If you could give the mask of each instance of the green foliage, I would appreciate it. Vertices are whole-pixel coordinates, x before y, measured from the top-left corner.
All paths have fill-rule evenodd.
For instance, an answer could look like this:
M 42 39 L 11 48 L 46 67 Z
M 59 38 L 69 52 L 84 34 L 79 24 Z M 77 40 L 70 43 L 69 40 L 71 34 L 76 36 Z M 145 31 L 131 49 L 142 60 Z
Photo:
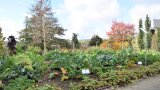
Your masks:
M 62 52 L 55 50 L 56 51 L 51 51 L 46 55 L 46 59 L 49 60 L 53 61 L 53 62 L 50 66 L 52 69 L 59 68 L 59 69 L 63 67 L 64 68 L 68 71 L 68 76 L 71 78 L 75 77 L 81 74 L 81 70 L 85 68 L 89 68 L 92 72 L 96 72 L 98 73 L 97 71 L 101 72 L 103 70 L 107 70 L 112 68 L 108 68 L 112 66 L 113 68 L 116 64 L 115 58 L 113 55 L 107 56 L 104 55 L 111 54 L 109 51 L 107 52 L 104 51 L 104 53 L 99 50 L 100 51 L 96 50 L 95 49 L 95 53 L 89 51 L 87 52 L 81 52 L 77 51 L 73 52 Z
M 52 42 L 47 44 L 47 49 L 49 50 L 53 50 L 59 48 L 57 49 L 61 48 L 65 48 L 70 49 L 71 47 L 71 42 L 69 40 L 65 39 L 54 38 L 54 40 Z
M 37 54 L 29 53 L 27 53 L 28 57 L 30 58 L 32 62 L 32 66 L 34 70 L 33 71 L 30 75 L 30 77 L 36 80 L 37 80 L 42 76 L 45 71 L 47 67 L 47 65 L 45 63 L 45 59 L 41 56 Z
M 59 88 L 54 84 L 50 85 L 46 84 L 45 86 L 39 87 L 34 90 L 61 90 L 61 88 Z
M 76 83 L 70 83 L 69 87 L 71 88 L 68 90 L 81 90 L 79 87 L 79 85 L 78 87 Z
M 96 90 L 96 88 L 102 86 L 99 84 L 100 85 L 96 85 L 99 83 L 98 80 L 96 80 L 86 76 L 84 76 L 82 81 L 78 84 L 74 83 L 70 83 L 70 90 Z
M 92 37 L 89 43 L 89 46 L 99 46 L 103 41 L 104 40 L 97 35 L 96 35 L 92 36 Z
M 29 76 L 27 77 L 35 80 L 38 81 L 38 80 L 42 75 L 45 71 L 45 70 L 47 67 L 47 65 L 45 63 L 45 59 L 41 56 L 38 54 L 36 53 L 39 53 L 39 49 L 37 48 L 29 47 L 27 52 L 22 54 L 18 53 L 17 55 L 11 56 L 4 60 L 0 60 L 1 64 L 0 65 L 1 69 L 0 67 L 1 72 L 0 70 L 1 75 L 0 73 L 0 77 L 3 81 L 3 79 L 6 80 L 17 77 L 22 76 L 26 76 L 24 75 Z
M 54 73 L 50 73 L 49 76 L 50 79 L 52 79 L 56 76 L 55 75 Z
M 16 46 L 16 53 L 24 53 L 25 51 L 25 47 L 23 43 L 18 43 Z
M 0 79 L 0 90 L 3 90 L 4 85 Z
M 34 70 L 32 66 L 32 62 L 31 60 L 27 55 L 23 54 L 18 54 L 15 56 L 10 56 L 5 62 L 4 60 L 3 67 L 3 68 L 1 76 L 2 79 L 8 79 L 6 80 L 17 77 L 18 76 L 22 76 L 27 75 L 27 76 L 32 78 L 34 77 L 31 77 L 31 73 L 33 73 L 33 69 Z
M 4 90 L 25 90 L 29 88 L 30 87 L 34 86 L 35 81 L 33 80 L 27 79 L 27 77 L 25 76 L 17 78 L 14 80 L 10 80 L 8 85 L 4 87 Z
M 72 40 L 73 46 L 74 44 L 74 48 L 80 48 L 80 44 L 78 40 L 78 34 L 74 33 L 73 32 Z
M 151 43 L 152 35 L 150 29 L 151 25 L 151 21 L 148 15 L 146 15 L 145 26 L 146 31 L 148 32 L 147 35 L 147 48 L 150 49 L 151 47 Z
M 93 48 L 85 51 L 76 51 L 72 52 L 68 51 L 63 52 L 56 50 L 48 52 L 45 57 L 46 57 L 46 61 L 47 60 L 53 61 L 52 62 L 49 68 L 59 70 L 62 68 L 64 68 L 67 72 L 67 76 L 70 78 L 75 78 L 80 75 L 81 75 L 81 70 L 85 68 L 90 69 L 91 73 L 97 74 L 99 76 L 105 72 L 111 70 L 129 68 L 134 68 L 137 66 L 137 62 L 140 61 L 142 61 L 144 65 L 145 57 L 145 53 L 146 53 L 147 57 L 147 65 L 153 64 L 155 62 L 160 60 L 159 58 L 160 58 L 159 52 L 149 51 L 151 52 L 135 52 L 134 53 L 132 48 L 125 49 L 120 51 L 116 51 L 101 49 L 97 48 Z
M 26 49 L 30 44 L 31 46 L 32 41 L 33 43 L 32 38 L 32 33 L 31 29 L 32 31 L 31 26 L 31 20 L 27 17 L 26 16 L 25 23 L 26 28 L 21 30 L 19 33 L 19 39 L 22 44 L 23 42 L 24 49 Z
M 144 32 L 140 29 L 143 28 L 143 22 L 141 18 L 139 21 L 139 32 L 138 41 L 139 47 L 140 49 L 144 49 Z
M 147 65 L 148 65 L 152 64 L 157 61 L 160 61 L 160 53 L 155 51 L 150 51 L 144 52 L 146 51 L 142 51 L 138 53 L 139 55 L 138 54 L 139 58 L 138 56 L 138 61 L 142 61 L 144 65 L 145 63 L 145 54 L 147 58 L 146 57 Z
M 104 73 L 96 80 L 88 77 L 84 77 L 82 81 L 79 83 L 71 83 L 70 86 L 70 90 L 97 90 L 95 89 L 105 86 L 106 88 L 106 86 L 110 87 L 117 86 L 124 86 L 131 83 L 140 78 L 146 78 L 148 76 L 153 76 L 157 74 L 160 74 L 160 62 L 155 62 L 155 63 L 146 67 L 144 66 L 140 67 L 136 69 L 126 70 L 128 69 L 118 70 L 112 70 Z
M 30 13 L 32 17 L 27 19 L 26 22 L 26 28 L 24 30 L 24 34 L 21 35 L 26 37 L 24 37 L 25 41 L 28 37 L 31 38 L 31 44 L 34 45 L 38 46 L 39 47 L 43 50 L 44 50 L 44 53 L 46 53 L 46 49 L 49 48 L 51 48 L 52 45 L 54 45 L 55 41 L 54 42 L 55 36 L 56 35 L 64 35 L 64 31 L 67 31 L 64 29 L 58 24 L 58 19 L 55 17 L 53 11 L 52 13 L 52 9 L 50 5 L 51 1 L 47 0 L 42 0 L 44 1 L 36 1 L 34 5 L 32 5 L 31 9 L 31 13 Z M 29 41 L 28 39 L 27 41 Z M 42 12 L 44 13 L 41 13 Z M 27 35 L 29 36 L 26 36 Z
M 0 59 L 4 54 L 4 39 L 6 38 L 3 37 L 2 28 L 0 26 Z
M 39 47 L 34 46 L 30 46 L 27 48 L 27 52 L 30 53 L 36 54 L 40 54 L 41 50 Z

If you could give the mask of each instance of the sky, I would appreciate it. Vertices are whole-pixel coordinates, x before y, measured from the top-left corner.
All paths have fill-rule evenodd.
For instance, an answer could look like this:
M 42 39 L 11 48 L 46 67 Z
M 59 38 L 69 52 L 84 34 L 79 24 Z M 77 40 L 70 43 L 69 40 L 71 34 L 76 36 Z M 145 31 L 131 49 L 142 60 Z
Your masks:
M 55 11 L 55 17 L 58 18 L 59 22 L 58 22 L 63 28 L 67 29 L 64 36 L 60 36 L 60 38 L 71 39 L 72 37 L 72 33 L 78 33 L 78 38 L 81 39 L 89 39 L 95 34 L 96 34 L 103 38 L 107 38 L 106 33 L 107 32 L 111 30 L 112 21 L 122 21 L 126 23 L 134 24 L 135 25 L 135 29 L 137 29 L 138 25 L 138 21 L 141 17 L 144 21 L 145 20 L 145 16 L 148 14 L 151 19 L 160 19 L 160 0 L 51 0 L 51 6 L 54 13 Z M 25 16 L 27 16 L 30 14 L 30 10 L 33 4 L 35 4 L 35 0 L 1 0 L 0 3 L 0 27 L 2 27 L 4 37 L 8 37 L 9 35 L 13 35 L 17 37 L 18 39 L 18 31 L 22 30 L 25 26 L 24 24 Z

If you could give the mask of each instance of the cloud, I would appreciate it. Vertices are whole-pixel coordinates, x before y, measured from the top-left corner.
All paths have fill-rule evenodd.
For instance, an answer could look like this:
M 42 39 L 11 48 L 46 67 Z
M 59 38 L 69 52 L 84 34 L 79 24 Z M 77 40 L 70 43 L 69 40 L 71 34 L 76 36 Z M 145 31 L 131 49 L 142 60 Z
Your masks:
M 0 12 L 2 13 L 3 12 L 3 8 L 0 7 Z
M 160 0 L 131 0 L 136 4 L 144 4 L 148 5 L 160 3 Z
M 0 26 L 2 29 L 3 35 L 4 37 L 8 37 L 10 35 L 14 35 L 17 39 L 18 37 L 18 33 L 17 32 L 23 28 L 23 25 L 20 23 L 10 20 L 0 20 Z
M 130 13 L 131 22 L 135 24 L 136 25 L 136 29 L 138 29 L 138 21 L 141 17 L 143 20 L 144 21 L 147 14 L 148 14 L 151 19 L 152 21 L 152 19 L 156 19 L 160 18 L 160 14 L 159 16 L 160 12 L 160 1 L 158 0 L 153 0 L 153 2 L 151 2 L 155 4 L 151 4 L 149 6 L 147 1 L 149 0 L 146 1 L 146 2 L 143 0 L 140 0 L 145 2 L 143 3 L 138 3 L 138 1 L 132 9 L 131 8 L 129 13 Z
M 66 33 L 66 38 L 70 38 L 72 37 L 72 33 L 78 33 L 81 40 L 82 39 L 91 38 L 91 36 L 95 34 L 99 34 L 100 36 L 104 38 L 106 37 L 106 33 L 107 29 L 110 25 L 113 19 L 115 19 L 120 13 L 120 8 L 118 3 L 117 0 L 64 0 L 64 4 L 62 8 L 64 12 L 61 14 L 66 14 L 68 15 L 64 21 L 65 25 L 66 23 L 67 25 L 65 28 L 69 29 L 68 30 Z M 62 22 L 61 20 L 60 22 Z

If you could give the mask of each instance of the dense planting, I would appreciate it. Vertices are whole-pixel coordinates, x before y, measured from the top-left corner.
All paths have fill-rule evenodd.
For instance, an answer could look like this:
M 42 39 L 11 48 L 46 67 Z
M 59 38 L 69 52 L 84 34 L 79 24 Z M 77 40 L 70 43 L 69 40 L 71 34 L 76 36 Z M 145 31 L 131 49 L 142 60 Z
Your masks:
M 83 69 L 90 69 L 92 75 L 93 74 L 97 74 L 98 76 L 107 71 L 112 70 L 128 68 L 134 68 L 137 66 L 137 62 L 140 61 L 144 64 L 145 60 L 145 53 L 146 53 L 147 59 L 147 64 L 149 65 L 155 62 L 160 60 L 160 55 L 158 52 L 141 52 L 133 53 L 132 49 L 123 50 L 121 51 L 103 50 L 94 48 L 86 51 L 77 51 L 73 52 L 67 51 L 62 52 L 57 50 L 49 52 L 46 56 L 46 59 L 52 61 L 51 66 L 50 64 L 51 69 L 59 69 L 63 68 L 68 72 L 64 75 L 67 75 L 69 79 L 70 78 L 74 78 L 80 75 L 81 75 L 82 68 Z
M 6 90 L 11 90 L 15 89 L 24 90 L 24 88 L 30 90 L 53 90 L 51 89 L 56 88 L 58 87 L 52 84 L 54 83 L 50 83 L 44 86 L 37 86 L 38 83 L 43 82 L 42 76 L 43 77 L 49 78 L 46 80 L 53 80 L 57 78 L 60 78 L 61 82 L 69 80 L 78 80 L 79 83 L 71 83 L 70 85 L 70 89 L 73 90 L 78 90 L 75 88 L 78 88 L 82 90 L 88 89 L 90 90 L 105 86 L 109 87 L 112 86 L 123 86 L 130 83 L 134 80 L 138 79 L 139 78 L 145 78 L 145 77 L 154 75 L 160 73 L 160 62 L 159 64 L 160 57 L 159 52 L 152 51 L 146 52 L 143 51 L 139 52 L 134 52 L 131 48 L 119 51 L 115 51 L 111 50 L 96 48 L 91 48 L 84 51 L 80 50 L 72 51 L 64 51 L 56 50 L 50 51 L 45 55 L 41 55 L 40 52 L 39 48 L 35 47 L 28 47 L 28 48 L 25 52 L 19 48 L 17 54 L 17 55 L 12 56 L 8 56 L 1 58 L 0 63 L 0 88 L 4 88 Z M 147 57 L 147 67 L 138 65 L 137 62 L 141 60 L 144 65 L 145 57 L 145 53 Z M 87 75 L 83 75 L 82 73 L 82 69 L 89 69 L 91 74 Z
M 133 81 L 138 79 L 141 78 L 146 78 L 148 76 L 152 76 L 158 74 L 160 74 L 160 62 L 157 62 L 152 65 L 150 65 L 146 67 L 143 66 L 139 68 L 131 70 L 112 70 L 108 72 L 104 73 L 99 77 L 96 80 L 92 78 L 87 77 L 83 78 L 83 80 L 79 83 L 78 84 L 74 83 L 70 84 L 71 90 L 96 90 L 98 88 L 105 86 L 111 87 L 112 86 L 124 86 L 124 85 L 132 83 Z
M 28 76 L 26 77 L 37 81 L 39 80 L 39 79 L 42 75 L 47 67 L 46 63 L 45 65 L 45 60 L 41 55 L 37 54 L 37 53 L 36 49 L 29 50 L 31 49 L 29 48 L 26 52 L 22 54 L 18 53 L 17 55 L 11 56 L 8 57 L 8 55 L 6 58 L 2 58 L 0 61 L 0 80 L 4 80 L 4 81 L 17 78 L 17 77 L 24 76 Z

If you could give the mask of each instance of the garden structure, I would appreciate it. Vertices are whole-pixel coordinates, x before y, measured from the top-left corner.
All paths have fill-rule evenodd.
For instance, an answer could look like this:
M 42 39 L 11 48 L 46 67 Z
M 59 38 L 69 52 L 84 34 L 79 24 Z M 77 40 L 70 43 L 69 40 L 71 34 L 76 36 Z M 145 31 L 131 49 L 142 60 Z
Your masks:
M 153 50 L 159 50 L 160 46 L 160 42 L 158 38 L 160 37 L 160 34 L 159 36 L 160 30 L 159 32 L 160 28 L 159 30 L 160 26 L 160 19 L 153 19 L 153 23 L 152 24 L 153 26 L 150 30 L 152 35 L 151 48 Z

